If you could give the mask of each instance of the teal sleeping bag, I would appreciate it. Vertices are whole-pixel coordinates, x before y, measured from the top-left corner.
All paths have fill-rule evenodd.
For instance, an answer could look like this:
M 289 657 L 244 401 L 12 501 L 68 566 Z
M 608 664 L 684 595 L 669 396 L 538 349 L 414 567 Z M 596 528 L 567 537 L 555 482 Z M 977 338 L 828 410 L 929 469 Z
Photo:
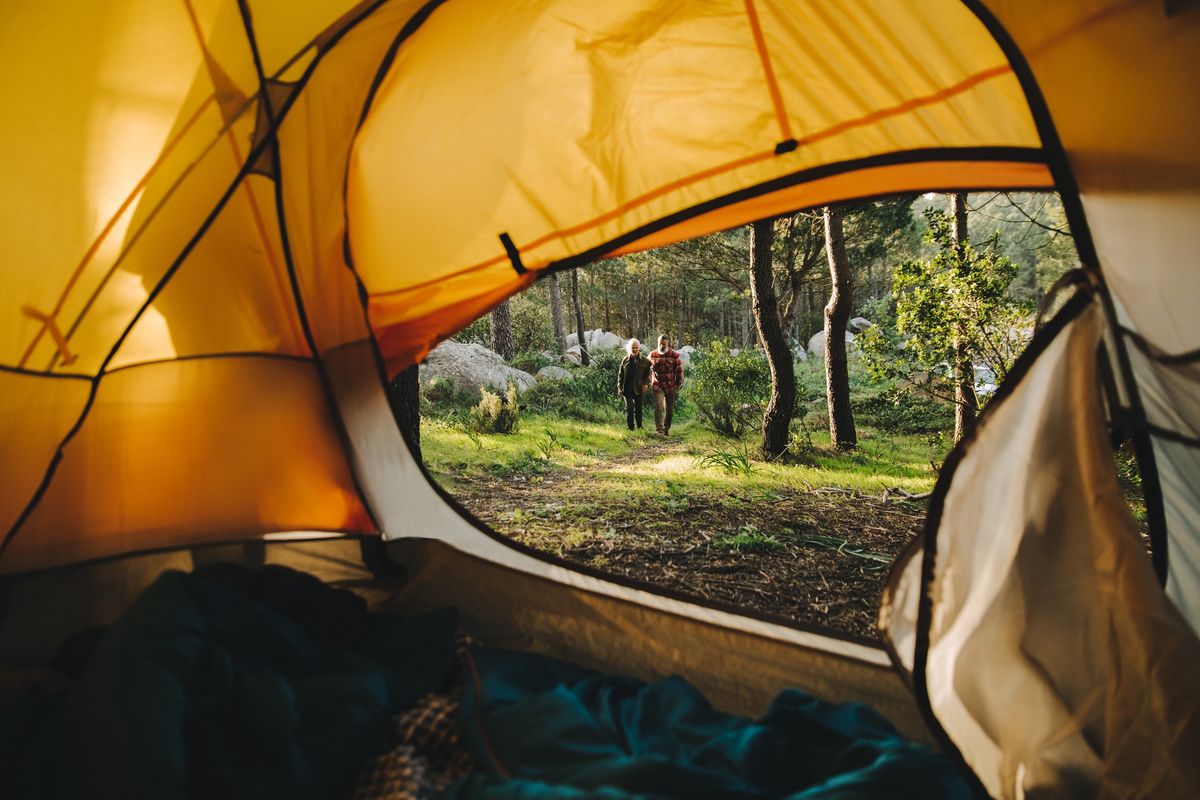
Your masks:
M 835 798 L 853 800 L 872 798 L 970 799 L 972 790 L 949 759 L 899 737 L 884 718 L 862 704 L 832 705 L 797 691 L 782 691 L 761 718 L 754 720 L 715 711 L 695 688 L 677 676 L 648 684 L 631 678 L 596 673 L 530 653 L 472 650 L 472 678 L 464 692 L 462 715 L 465 741 L 481 770 L 456 784 L 450 795 L 457 800 L 493 800 L 561 798 L 728 800 L 744 798 Z

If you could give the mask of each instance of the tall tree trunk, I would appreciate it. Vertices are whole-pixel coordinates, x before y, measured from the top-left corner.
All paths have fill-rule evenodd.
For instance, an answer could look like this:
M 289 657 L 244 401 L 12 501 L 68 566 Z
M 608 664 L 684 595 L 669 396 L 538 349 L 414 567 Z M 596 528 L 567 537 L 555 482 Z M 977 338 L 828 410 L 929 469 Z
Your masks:
M 559 352 L 565 352 L 566 345 L 561 298 L 557 273 L 552 272 L 548 276 L 546 281 L 552 320 L 553 332 L 559 347 Z
M 492 350 L 500 355 L 506 360 L 511 360 L 515 355 L 515 347 L 511 319 L 511 312 L 508 300 L 505 300 L 494 308 L 490 316 L 490 329 Z
M 968 347 L 968 336 L 965 321 L 961 320 L 956 325 L 954 336 L 955 364 L 955 401 L 956 407 L 954 441 L 959 442 L 974 424 L 978 411 L 978 402 L 974 389 L 974 370 Z M 965 255 L 965 245 L 968 240 L 967 193 L 958 192 L 951 195 L 951 208 L 954 220 L 954 231 L 956 242 L 956 259 L 961 266 Z
M 612 329 L 610 302 L 610 293 L 607 278 L 603 279 L 602 286 L 604 317 L 605 321 L 604 330 L 611 331 Z
M 586 349 L 586 345 L 583 313 L 579 295 L 578 270 L 574 268 L 571 272 L 571 292 L 574 309 L 578 344 L 580 348 L 582 366 L 590 366 L 590 356 Z
M 842 450 L 853 449 L 858 444 L 850 400 L 845 334 L 852 307 L 852 279 L 845 248 L 841 208 L 827 205 L 824 210 L 827 254 L 831 279 L 830 299 L 824 310 L 825 367 L 830 436 L 835 448 Z
M 419 365 L 414 364 L 399 373 L 392 381 L 388 388 L 388 399 L 396 422 L 405 440 L 408 444 L 415 458 L 421 460 L 420 437 L 420 408 Z
M 752 340 L 750 330 L 752 311 L 752 301 L 748 297 L 743 304 L 742 325 L 742 348 L 748 348 L 752 346 Z
M 763 220 L 753 223 L 750 235 L 750 281 L 753 312 L 759 336 L 763 343 L 770 367 L 772 392 L 763 420 L 762 452 L 766 459 L 773 460 L 783 455 L 788 445 L 788 430 L 795 402 L 796 390 L 792 353 L 781 331 L 776 296 L 772 281 L 771 250 L 773 235 L 773 220 Z

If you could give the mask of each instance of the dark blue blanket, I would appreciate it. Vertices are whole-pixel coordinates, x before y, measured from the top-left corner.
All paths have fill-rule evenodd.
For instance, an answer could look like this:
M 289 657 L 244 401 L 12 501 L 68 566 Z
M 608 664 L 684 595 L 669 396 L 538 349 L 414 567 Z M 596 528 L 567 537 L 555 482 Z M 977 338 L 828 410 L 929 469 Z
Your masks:
M 862 705 L 832 706 L 796 691 L 783 692 L 760 720 L 716 713 L 693 687 L 678 677 L 652 683 L 592 672 L 532 654 L 474 648 L 464 667 L 455 656 L 455 614 L 448 610 L 411 618 L 368 613 L 361 599 L 292 570 L 272 566 L 259 571 L 219 565 L 190 574 L 164 573 L 114 625 L 67 643 L 57 666 L 72 679 L 65 691 L 30 696 L 0 713 L 0 796 L 7 798 L 318 798 L 347 796 L 358 772 L 379 752 L 392 717 L 426 693 L 464 683 L 461 734 L 479 770 L 450 789 L 453 798 L 497 800 L 511 798 L 966 798 L 968 789 L 946 759 L 898 738 L 883 719 Z
M 273 566 L 254 572 L 223 565 L 192 574 L 165 572 L 81 657 L 68 656 L 66 670 L 78 673 L 70 689 L 61 696 L 30 698 L 8 716 L 0 736 L 7 797 L 74 798 L 319 798 L 345 795 L 353 786 L 355 775 L 378 746 L 394 712 L 457 678 L 454 644 L 455 614 L 445 611 L 411 619 L 367 613 L 365 604 L 352 593 L 331 589 L 309 575 Z
M 762 718 L 753 720 L 714 711 L 696 689 L 677 676 L 649 684 L 626 677 L 597 674 L 560 662 L 526 653 L 473 650 L 478 679 L 464 691 L 463 717 L 469 749 L 483 770 L 455 786 L 451 797 L 462 799 L 557 798 L 677 798 L 691 800 L 739 798 L 970 798 L 970 790 L 948 759 L 900 738 L 883 718 L 863 704 L 831 705 L 794 690 L 780 693 Z

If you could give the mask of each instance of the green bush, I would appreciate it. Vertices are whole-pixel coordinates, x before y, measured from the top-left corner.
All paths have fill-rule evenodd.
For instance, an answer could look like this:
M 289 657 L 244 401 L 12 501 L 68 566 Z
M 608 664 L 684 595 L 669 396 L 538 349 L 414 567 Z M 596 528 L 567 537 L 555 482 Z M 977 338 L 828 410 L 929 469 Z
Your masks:
M 617 377 L 621 361 L 626 354 L 623 349 L 601 350 L 592 356 L 591 366 L 576 370 L 573 387 L 578 398 L 594 404 L 611 405 L 616 395 Z
M 462 343 L 476 343 L 488 348 L 492 347 L 490 320 L 490 314 L 484 314 L 458 333 L 453 336 L 453 340 Z
M 429 381 L 421 384 L 421 412 L 423 416 L 442 416 L 466 410 L 474 404 L 474 395 L 470 392 L 459 388 L 447 377 L 435 377 Z
M 540 302 L 533 291 L 512 297 L 510 301 L 514 345 L 517 352 L 528 351 L 557 351 L 560 346 L 555 338 L 549 308 L 544 302 Z
M 551 360 L 538 351 L 528 350 L 523 350 L 515 355 L 509 364 L 515 368 L 535 375 L 539 370 L 551 364 Z
M 523 410 L 538 414 L 554 414 L 568 418 L 591 422 L 600 422 L 611 418 L 614 414 L 609 405 L 598 404 L 581 395 L 580 388 L 572 380 L 539 380 L 533 387 L 522 394 L 521 403 Z
M 516 386 L 511 381 L 503 397 L 490 391 L 485 387 L 480 387 L 481 401 L 471 409 L 468 415 L 468 423 L 475 430 L 481 433 L 510 433 L 516 431 L 519 425 L 519 409 Z
M 707 348 L 694 352 L 685 378 L 686 393 L 703 424 L 720 434 L 739 437 L 746 431 L 758 426 L 770 397 L 770 370 L 766 358 L 756 350 L 749 349 L 732 356 L 729 341 L 717 340 Z
M 933 434 L 952 429 L 954 425 L 954 408 L 952 404 L 940 401 L 912 392 L 905 392 L 894 389 L 888 389 L 881 392 L 856 397 L 852 395 L 852 409 L 856 417 L 884 433 L 891 434 Z

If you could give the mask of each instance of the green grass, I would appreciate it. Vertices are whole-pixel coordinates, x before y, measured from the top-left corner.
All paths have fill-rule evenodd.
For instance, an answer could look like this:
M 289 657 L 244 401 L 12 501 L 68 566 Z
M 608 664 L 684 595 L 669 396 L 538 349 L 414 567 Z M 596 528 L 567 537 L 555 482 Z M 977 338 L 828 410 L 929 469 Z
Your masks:
M 786 546 L 773 535 L 760 531 L 755 525 L 750 524 L 741 526 L 736 534 L 715 537 L 712 543 L 714 547 L 745 553 L 762 553 L 780 551 Z
M 524 414 L 518 433 L 474 436 L 451 422 L 427 418 L 422 421 L 422 450 L 429 469 L 453 492 L 457 478 L 525 476 L 536 481 L 550 470 L 562 468 L 586 471 L 587 491 L 595 497 L 655 498 L 659 502 L 684 507 L 694 498 L 712 494 L 733 495 L 748 502 L 767 501 L 780 489 L 811 489 L 833 487 L 875 494 L 893 486 L 914 494 L 929 491 L 936 477 L 931 462 L 939 463 L 945 455 L 922 436 L 882 435 L 866 429 L 860 432 L 860 448 L 847 454 L 830 450 L 827 433 L 813 432 L 802 463 L 767 463 L 759 457 L 757 436 L 740 442 L 718 436 L 689 421 L 672 428 L 672 449 L 658 456 L 650 443 L 659 441 L 641 431 L 631 433 L 620 422 L 592 423 L 546 415 Z

